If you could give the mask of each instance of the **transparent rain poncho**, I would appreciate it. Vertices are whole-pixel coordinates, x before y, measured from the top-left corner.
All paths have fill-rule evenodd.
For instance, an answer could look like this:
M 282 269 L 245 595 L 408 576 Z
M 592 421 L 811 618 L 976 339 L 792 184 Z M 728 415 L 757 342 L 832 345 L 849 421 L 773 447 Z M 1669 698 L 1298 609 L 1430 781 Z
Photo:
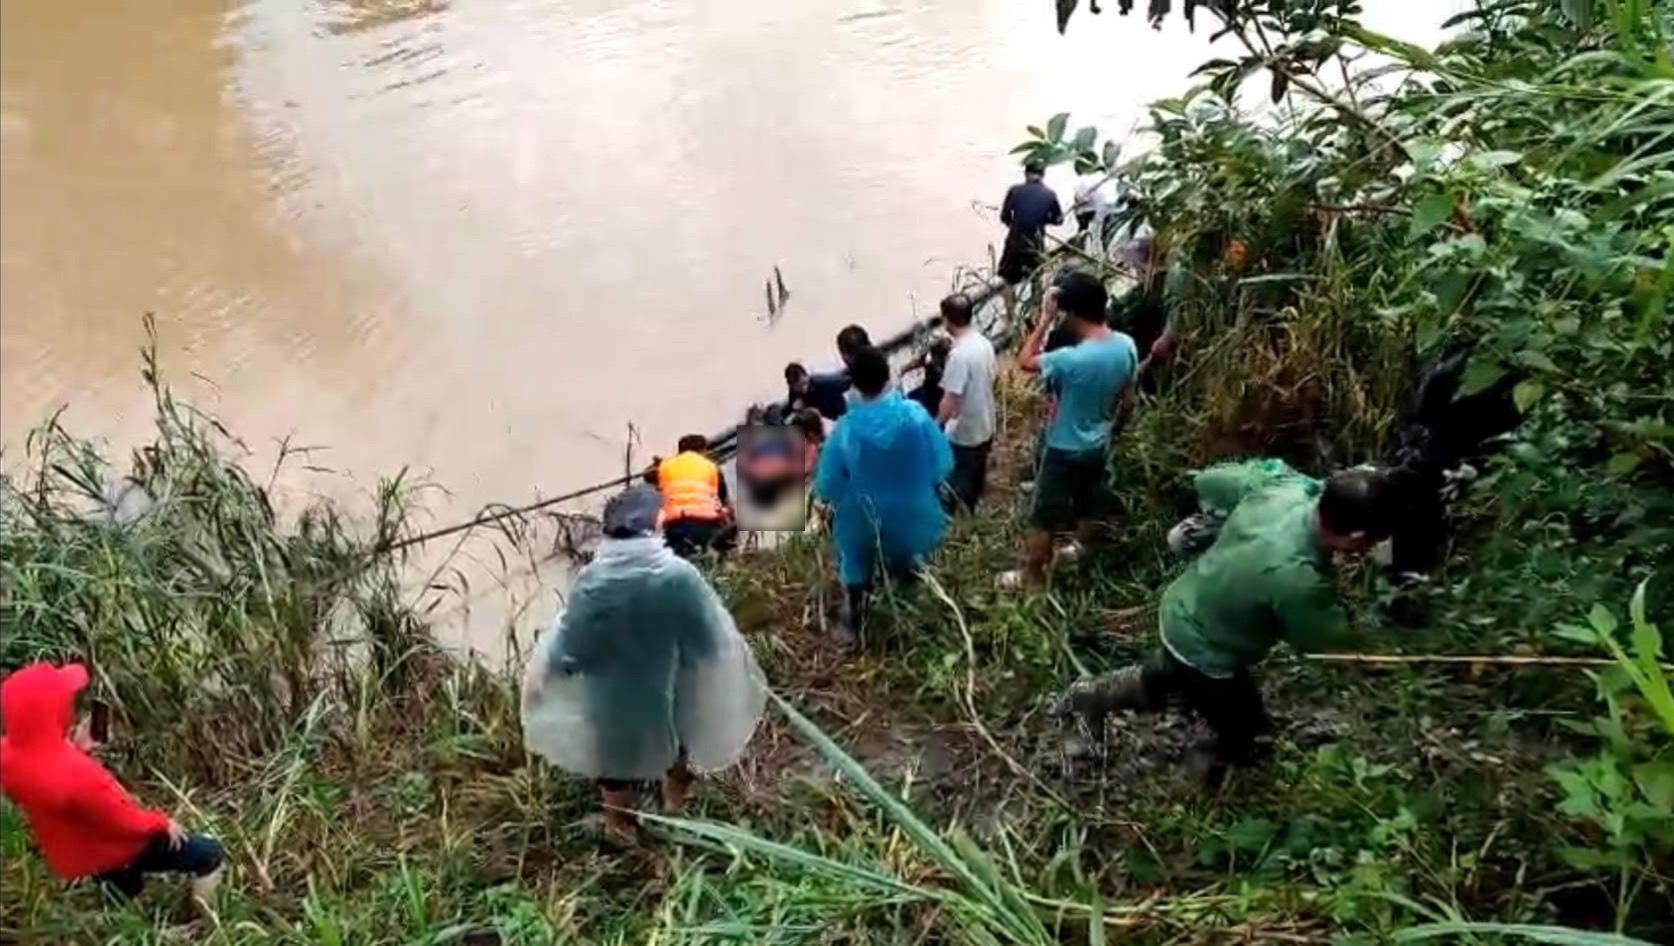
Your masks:
M 522 715 L 526 747 L 569 772 L 587 778 L 649 780 L 663 777 L 684 750 L 689 767 L 698 771 L 721 769 L 738 760 L 765 708 L 765 684 L 751 652 L 716 594 L 695 567 L 677 557 L 655 536 L 603 540 L 594 561 L 581 571 L 557 623 L 540 638 L 524 677 Z
M 932 418 L 917 404 L 892 391 L 853 406 L 837 424 L 821 453 L 814 486 L 815 494 L 833 507 L 832 529 L 842 583 L 851 587 L 869 583 L 877 566 L 898 570 L 910 568 L 936 548 L 945 533 L 947 518 L 938 495 L 938 485 L 952 472 L 952 452 L 947 440 Z

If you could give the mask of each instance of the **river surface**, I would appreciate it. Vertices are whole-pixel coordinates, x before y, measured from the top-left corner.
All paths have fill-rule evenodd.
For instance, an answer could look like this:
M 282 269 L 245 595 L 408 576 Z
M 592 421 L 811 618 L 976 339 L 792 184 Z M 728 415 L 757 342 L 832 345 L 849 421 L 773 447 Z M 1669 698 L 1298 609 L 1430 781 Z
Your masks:
M 620 472 L 630 422 L 640 431 L 642 459 L 688 432 L 725 427 L 748 401 L 776 395 L 786 360 L 820 360 L 839 326 L 858 321 L 882 337 L 933 307 L 959 264 L 981 262 L 1000 234 L 989 210 L 1018 172 L 1008 148 L 1055 111 L 1124 135 L 1144 116 L 1144 102 L 1180 91 L 1209 48 L 1177 21 L 1154 33 L 1137 20 L 1083 15 L 1060 38 L 1047 0 L 796 0 L 326 0 L 127 0 L 90 6 L 53 0 L 6 0 L 0 14 L 0 431 L 11 465 L 30 426 L 63 404 L 72 429 L 125 446 L 147 433 L 149 401 L 138 374 L 143 312 L 156 313 L 164 369 L 183 393 L 219 414 L 261 454 L 283 437 L 316 447 L 317 492 L 366 488 L 376 475 L 410 465 L 451 489 L 440 519 L 487 502 L 555 494 Z M 1432 40 L 1448 0 L 1377 0 L 1371 22 L 1415 41 Z M 763 283 L 778 265 L 792 296 L 781 318 L 768 324 Z

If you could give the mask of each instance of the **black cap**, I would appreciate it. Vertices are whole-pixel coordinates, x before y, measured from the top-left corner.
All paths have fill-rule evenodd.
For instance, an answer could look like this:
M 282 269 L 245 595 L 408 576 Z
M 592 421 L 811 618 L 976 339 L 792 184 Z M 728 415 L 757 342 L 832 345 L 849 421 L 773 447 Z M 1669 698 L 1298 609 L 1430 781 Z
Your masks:
M 1024 169 L 1026 174 L 1033 175 L 1044 175 L 1045 167 L 1045 163 L 1041 160 L 1037 158 L 1032 158 L 1024 162 Z
M 629 488 L 611 498 L 606 504 L 602 519 L 603 529 L 606 535 L 615 538 L 624 538 L 653 533 L 657 527 L 662 501 L 661 495 L 656 489 L 646 485 L 637 485 Z

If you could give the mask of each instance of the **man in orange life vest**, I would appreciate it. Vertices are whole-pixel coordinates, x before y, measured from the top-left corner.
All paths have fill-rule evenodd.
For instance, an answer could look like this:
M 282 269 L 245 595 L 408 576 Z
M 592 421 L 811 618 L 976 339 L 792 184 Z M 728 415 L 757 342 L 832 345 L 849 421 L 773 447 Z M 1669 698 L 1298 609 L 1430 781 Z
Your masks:
M 726 483 L 717 464 L 706 455 L 707 441 L 703 435 L 691 434 L 681 438 L 678 444 L 679 453 L 658 463 L 655 473 L 655 482 L 663 498 L 662 523 L 665 541 L 677 555 L 685 559 L 708 548 L 724 553 L 736 543 L 736 533 Z

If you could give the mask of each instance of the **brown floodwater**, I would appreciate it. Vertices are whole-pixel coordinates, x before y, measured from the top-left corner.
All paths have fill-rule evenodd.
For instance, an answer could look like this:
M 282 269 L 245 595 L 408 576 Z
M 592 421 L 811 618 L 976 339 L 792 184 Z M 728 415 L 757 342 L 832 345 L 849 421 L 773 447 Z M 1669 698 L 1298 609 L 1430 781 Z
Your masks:
M 638 456 L 668 448 L 680 433 L 728 425 L 747 401 L 774 396 L 786 360 L 821 360 L 839 326 L 857 321 L 884 335 L 932 308 L 958 264 L 981 262 L 999 234 L 988 210 L 1017 173 L 1008 148 L 1054 111 L 1123 134 L 1144 116 L 1144 102 L 1178 91 L 1209 49 L 1178 22 L 1154 33 L 1136 20 L 1084 16 L 1061 38 L 1045 0 L 918 1 L 602 0 L 137 0 L 92 6 L 48 0 L 6 0 L 0 19 L 0 436 L 13 463 L 29 427 L 63 404 L 72 429 L 125 446 L 145 434 L 150 417 L 138 370 L 144 312 L 156 313 L 164 369 L 184 394 L 220 414 L 262 454 L 281 438 L 318 447 L 310 490 L 341 492 L 410 465 L 452 490 L 440 518 L 485 502 L 554 494 L 619 472 L 629 423 L 644 441 Z M 1422 42 L 1451 2 L 1392 3 L 1377 25 Z M 763 283 L 778 265 L 792 296 L 781 318 L 768 324 Z

